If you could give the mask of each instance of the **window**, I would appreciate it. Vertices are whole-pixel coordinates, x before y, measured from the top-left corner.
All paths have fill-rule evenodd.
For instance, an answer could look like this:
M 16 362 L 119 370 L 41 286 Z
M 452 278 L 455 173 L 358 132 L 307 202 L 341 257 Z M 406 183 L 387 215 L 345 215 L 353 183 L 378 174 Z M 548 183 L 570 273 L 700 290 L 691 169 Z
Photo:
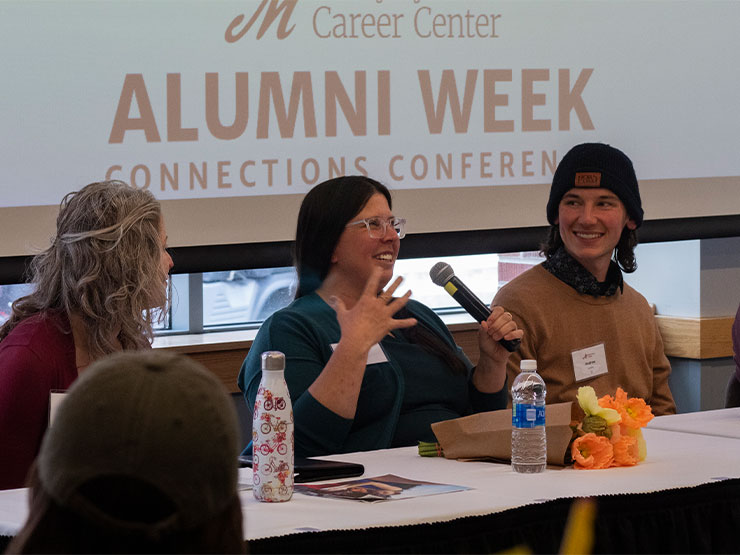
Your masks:
M 196 333 L 241 328 L 255 328 L 273 312 L 288 305 L 294 298 L 296 286 L 296 273 L 292 267 L 249 270 L 237 270 L 173 276 L 173 306 L 170 333 Z M 445 258 L 457 274 L 485 303 L 490 303 L 499 287 L 514 277 L 542 260 L 537 252 L 456 256 Z M 444 290 L 433 283 L 429 277 L 429 270 L 439 260 L 435 258 L 397 260 L 395 273 L 404 277 L 400 292 L 412 289 L 413 298 L 440 312 L 461 312 L 462 310 Z
M 456 275 L 463 282 L 486 304 L 490 304 L 499 288 L 527 269 L 543 260 L 537 252 L 523 252 L 521 253 L 468 255 L 445 257 L 443 261 L 449 263 Z M 405 277 L 399 291 L 411 290 L 413 298 L 439 312 L 463 311 L 444 289 L 434 284 L 429 277 L 429 271 L 440 258 L 428 258 L 397 260 L 395 274 Z
M 10 317 L 11 311 L 11 305 L 14 300 L 32 292 L 34 286 L 26 284 L 11 284 L 9 285 L 0 285 L 0 324 L 4 323 Z
M 170 280 L 172 305 L 162 322 L 154 330 L 160 334 L 197 333 L 244 328 L 255 328 L 273 312 L 289 304 L 295 298 L 296 274 L 292 267 L 238 270 L 192 274 L 174 274 Z M 543 259 L 535 252 L 455 256 L 445 257 L 444 261 L 450 264 L 458 277 L 486 303 L 490 303 L 499 287 Z M 434 284 L 429 277 L 429 270 L 440 258 L 398 259 L 395 274 L 405 277 L 398 293 L 411 289 L 413 298 L 442 313 L 461 312 L 463 311 L 444 289 Z M 10 303 L 16 298 L 29 293 L 32 285 L 0 285 L 0 324 L 10 316 Z
M 203 297 L 203 328 L 208 329 L 218 326 L 238 324 L 243 325 L 257 325 L 274 312 L 290 303 L 295 296 L 296 272 L 292 267 L 282 268 L 260 269 L 204 273 L 202 285 Z
M 29 284 L 8 284 L 4 285 L 0 285 L 0 326 L 9 319 L 12 309 L 11 305 L 17 299 L 29 294 L 33 291 L 33 285 Z M 169 322 L 170 318 L 170 314 L 166 314 L 160 323 L 155 324 L 155 329 L 163 330 L 171 328 Z M 171 283 L 167 286 L 171 287 Z

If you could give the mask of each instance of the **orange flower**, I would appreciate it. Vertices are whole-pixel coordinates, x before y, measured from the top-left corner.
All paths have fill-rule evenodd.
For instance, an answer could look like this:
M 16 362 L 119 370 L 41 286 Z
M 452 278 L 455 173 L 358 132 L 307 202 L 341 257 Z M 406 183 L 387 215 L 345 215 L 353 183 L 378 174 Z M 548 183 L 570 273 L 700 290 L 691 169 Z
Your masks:
M 612 463 L 614 456 L 613 448 L 611 442 L 605 436 L 598 436 L 593 433 L 588 433 L 574 440 L 571 451 L 575 469 L 599 469 L 608 468 Z
M 631 398 L 620 412 L 622 419 L 622 424 L 629 428 L 637 429 L 645 426 L 654 417 L 650 406 L 646 404 L 644 400 L 639 398 Z
M 599 405 L 604 408 L 609 408 L 619 410 L 619 406 L 616 401 L 611 395 L 606 395 L 598 399 Z
M 620 387 L 618 387 L 615 394 L 615 399 L 617 404 L 621 406 L 624 406 L 628 400 L 628 396 L 626 392 Z
M 641 430 L 653 417 L 651 407 L 641 398 L 629 398 L 627 393 L 619 386 L 614 396 L 606 395 L 597 400 L 598 406 L 604 409 L 612 409 L 619 414 L 620 421 L 609 427 L 610 438 L 589 433 L 573 441 L 571 448 L 571 454 L 574 461 L 574 467 L 578 469 L 593 468 L 605 468 L 609 466 L 633 466 L 644 460 L 647 454 L 646 444 Z M 583 430 L 583 422 L 579 428 Z
M 606 408 L 612 408 L 618 411 L 622 418 L 621 425 L 630 428 L 635 429 L 643 427 L 653 418 L 651 407 L 641 398 L 629 398 L 626 392 L 620 386 L 617 390 L 614 398 L 608 395 L 599 399 L 599 405 Z
M 646 443 L 640 428 L 625 428 L 624 434 L 636 439 L 637 443 L 638 458 L 640 462 L 646 459 L 647 453 Z
M 613 444 L 614 456 L 613 466 L 632 466 L 637 464 L 640 461 L 638 443 L 637 438 L 625 435 L 623 435 Z
M 628 401 L 627 393 L 620 387 L 618 387 L 614 397 L 607 395 L 604 396 L 598 400 L 600 406 L 605 407 L 612 408 L 619 411 L 624 405 Z

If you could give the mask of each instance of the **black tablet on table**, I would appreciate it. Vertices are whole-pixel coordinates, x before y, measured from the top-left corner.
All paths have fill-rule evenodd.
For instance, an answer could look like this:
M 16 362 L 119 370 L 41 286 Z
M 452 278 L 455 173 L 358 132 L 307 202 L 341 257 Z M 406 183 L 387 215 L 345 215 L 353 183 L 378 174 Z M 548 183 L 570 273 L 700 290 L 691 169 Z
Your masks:
M 301 483 L 332 479 L 360 476 L 364 473 L 364 468 L 363 464 L 301 457 L 295 457 L 294 466 L 294 479 L 295 483 Z M 252 455 L 241 455 L 238 459 L 241 467 L 252 467 Z

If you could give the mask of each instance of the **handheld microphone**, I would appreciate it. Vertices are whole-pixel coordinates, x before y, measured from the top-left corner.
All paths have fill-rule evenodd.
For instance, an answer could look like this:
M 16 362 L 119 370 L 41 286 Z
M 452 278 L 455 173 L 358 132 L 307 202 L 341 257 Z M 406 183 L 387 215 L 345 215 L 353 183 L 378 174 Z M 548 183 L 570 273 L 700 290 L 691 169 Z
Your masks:
M 430 277 L 435 284 L 444 288 L 462 308 L 480 323 L 488 319 L 491 314 L 489 307 L 482 302 L 475 294 L 456 277 L 453 270 L 450 265 L 444 262 L 438 262 L 430 269 Z M 514 352 L 520 347 L 521 339 L 507 340 L 502 338 L 498 342 L 510 352 Z

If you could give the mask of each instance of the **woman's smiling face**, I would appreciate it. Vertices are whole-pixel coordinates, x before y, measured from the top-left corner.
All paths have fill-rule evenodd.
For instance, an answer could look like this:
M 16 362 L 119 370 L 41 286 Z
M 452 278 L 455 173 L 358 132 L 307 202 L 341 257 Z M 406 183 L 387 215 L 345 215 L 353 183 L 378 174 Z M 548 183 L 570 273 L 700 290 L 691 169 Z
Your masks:
M 345 228 L 338 242 L 331 259 L 331 272 L 337 273 L 343 278 L 363 285 L 371 274 L 373 267 L 382 267 L 382 276 L 380 282 L 380 287 L 384 287 L 392 278 L 394 266 L 400 246 L 400 238 L 392 226 L 388 225 L 382 238 L 371 238 L 365 225 L 354 225 Z M 384 195 L 376 193 L 368 201 L 363 208 L 351 221 L 355 221 L 375 217 L 390 221 L 394 216 Z

